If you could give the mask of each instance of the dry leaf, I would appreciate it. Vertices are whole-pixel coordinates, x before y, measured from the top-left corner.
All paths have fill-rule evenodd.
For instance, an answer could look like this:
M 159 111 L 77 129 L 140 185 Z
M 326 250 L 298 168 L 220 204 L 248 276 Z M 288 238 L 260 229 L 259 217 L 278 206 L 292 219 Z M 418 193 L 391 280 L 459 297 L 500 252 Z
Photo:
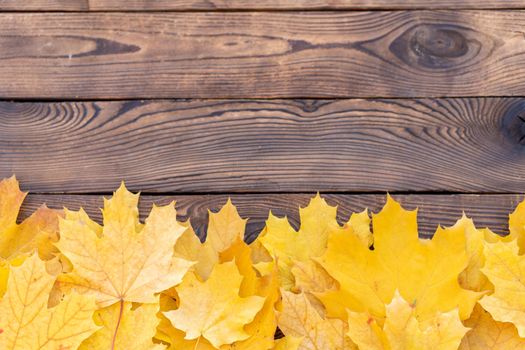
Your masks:
M 348 328 L 346 322 L 336 319 L 330 319 L 322 318 L 310 303 L 307 297 L 303 293 L 297 294 L 287 291 L 282 291 L 282 310 L 278 317 L 278 326 L 287 337 L 303 338 L 298 348 L 300 350 L 311 350 L 324 349 L 339 350 L 356 349 L 356 347 L 346 335 Z
M 465 247 L 465 236 L 455 234 L 439 229 L 431 240 L 422 240 L 418 238 L 416 211 L 406 211 L 389 196 L 386 205 L 380 213 L 373 216 L 374 250 L 368 250 L 356 236 L 334 231 L 330 236 L 326 253 L 318 260 L 328 273 L 340 283 L 340 290 L 317 294 L 327 308 L 328 316 L 346 318 L 346 309 L 356 312 L 369 312 L 378 319 L 385 318 L 385 304 L 391 301 L 397 289 L 403 298 L 416 306 L 416 317 L 421 320 L 434 316 L 437 311 L 446 312 L 459 307 L 461 319 L 468 318 L 480 294 L 472 291 L 462 289 L 458 282 L 458 276 L 466 267 L 468 262 Z
M 108 349 L 159 350 L 166 349 L 166 345 L 154 344 L 153 340 L 159 320 L 156 315 L 159 310 L 159 304 L 144 304 L 133 307 L 133 303 L 122 301 L 97 311 L 94 316 L 97 325 L 103 327 L 81 343 L 79 350 Z
M 82 210 L 78 213 L 67 211 L 65 219 L 60 220 L 60 232 L 61 238 L 57 245 L 62 253 L 70 260 L 73 266 L 73 271 L 59 276 L 60 288 L 74 288 L 82 293 L 96 296 L 99 307 L 105 307 L 121 301 L 148 303 L 155 303 L 156 299 L 154 295 L 179 283 L 192 263 L 184 259 L 174 257 L 174 244 L 186 229 L 176 221 L 176 214 L 173 203 L 163 207 L 154 206 L 144 225 L 140 224 L 138 218 L 138 195 L 131 194 L 122 184 L 111 199 L 105 200 L 103 212 L 104 226 L 100 227 L 90 219 Z
M 10 264 L 19 265 L 28 256 L 37 250 L 41 258 L 47 260 L 54 258 L 57 251 L 53 244 L 58 240 L 58 213 L 44 206 L 40 208 L 28 218 L 19 225 L 16 222 L 20 207 L 27 193 L 21 192 L 16 178 L 14 177 L 0 181 L 0 297 L 4 294 L 7 284 Z
M 208 210 L 209 216 L 209 221 L 206 240 L 213 248 L 217 252 L 221 252 L 227 249 L 238 239 L 244 240 L 245 228 L 247 220 L 240 217 L 236 208 L 232 203 L 230 199 L 228 199 L 227 203 L 222 207 L 218 213 L 214 213 Z
M 386 317 L 382 328 L 371 314 L 348 311 L 349 329 L 348 333 L 350 337 L 361 349 L 380 350 L 384 349 L 401 350 L 453 350 L 458 348 L 462 338 L 468 329 L 461 324 L 457 310 L 450 311 L 446 313 L 438 313 L 424 322 L 420 322 L 416 316 L 415 307 L 406 302 L 396 290 L 393 300 L 386 307 Z
M 287 290 L 300 290 L 317 281 L 316 274 L 323 275 L 323 269 L 312 262 L 310 258 L 319 257 L 325 252 L 329 235 L 333 232 L 353 232 L 352 224 L 356 224 L 360 239 L 369 240 L 364 237 L 364 220 L 362 215 L 353 217 L 343 228 L 336 222 L 337 208 L 329 205 L 318 195 L 312 199 L 306 208 L 300 208 L 300 215 L 301 225 L 298 232 L 291 226 L 286 218 L 279 218 L 270 213 L 264 230 L 256 241 L 261 243 L 274 258 L 278 261 L 281 280 L 281 287 Z M 299 262 L 310 264 L 305 272 L 316 271 L 310 275 L 297 271 L 300 279 L 297 286 L 293 270 L 294 264 Z M 318 280 L 323 282 L 330 278 L 326 274 Z M 319 289 L 325 285 L 318 285 Z
M 464 322 L 467 327 L 471 328 L 464 337 L 459 350 L 504 350 L 515 349 L 513 350 L 525 349 L 525 339 L 519 337 L 516 327 L 510 323 L 497 322 L 491 317 L 490 313 L 486 311 L 478 304 L 475 308 L 470 318 Z
M 191 261 L 195 262 L 192 268 L 203 280 L 207 279 L 213 269 L 214 265 L 218 263 L 219 259 L 218 252 L 214 250 L 214 249 L 209 242 L 202 243 L 189 224 L 182 235 L 177 241 L 174 248 L 175 256 Z
M 68 295 L 57 307 L 47 309 L 49 294 L 53 286 L 55 278 L 45 271 L 45 264 L 34 254 L 19 267 L 13 267 L 8 282 L 8 289 L 0 304 L 0 350 L 36 350 L 76 349 L 82 341 L 98 329 L 92 318 L 93 313 L 96 309 L 95 301 L 93 297 L 82 296 L 75 293 Z
M 274 349 L 272 350 L 299 350 L 299 347 L 303 339 L 304 338 L 299 338 L 288 336 L 283 338 L 276 340 Z
M 496 321 L 503 322 L 512 322 L 516 327 L 521 338 L 525 336 L 525 256 L 518 254 L 519 248 L 516 241 L 509 242 L 486 243 L 484 251 L 485 257 L 485 265 L 482 271 L 494 286 L 494 294 L 484 297 L 479 301 L 483 308 L 489 312 Z
M 239 297 L 239 291 L 243 277 L 239 272 L 236 265 L 232 262 L 216 265 L 209 278 L 204 282 L 200 281 L 194 273 L 188 273 L 181 284 L 176 288 L 180 298 L 180 307 L 176 310 L 163 313 L 171 322 L 174 327 L 186 333 L 185 339 L 190 340 L 202 337 L 209 341 L 215 347 L 246 339 L 250 336 L 243 327 L 252 321 L 263 306 L 265 299 L 258 296 L 252 296 L 244 298 Z

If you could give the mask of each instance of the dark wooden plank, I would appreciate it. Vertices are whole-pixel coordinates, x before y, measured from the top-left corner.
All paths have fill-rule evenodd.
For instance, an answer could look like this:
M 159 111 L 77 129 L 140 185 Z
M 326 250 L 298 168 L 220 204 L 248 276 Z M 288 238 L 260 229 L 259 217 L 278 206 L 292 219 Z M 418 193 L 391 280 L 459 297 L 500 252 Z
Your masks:
M 415 8 L 424 9 L 487 9 L 510 8 L 525 8 L 525 4 L 521 0 L 413 0 L 409 1 L 405 0 L 262 0 L 258 1 L 248 0 L 22 0 L 0 0 L 0 10 L 10 10 L 23 11 L 28 10 L 47 11 L 51 10 L 70 11 L 81 11 L 85 10 L 102 11 L 153 11 L 168 10 L 173 11 L 204 10 L 208 11 L 221 10 L 261 10 L 340 9 L 411 9 Z
M 89 10 L 89 0 L 0 0 L 0 11 L 84 11 Z
M 184 192 L 188 193 L 229 192 L 310 192 L 437 191 L 519 193 L 525 192 L 525 98 L 466 98 L 462 99 L 384 100 L 218 100 L 41 103 L 0 102 L 0 178 L 16 174 L 25 188 L 33 192 L 96 193 L 113 191 L 123 178 L 131 189 L 149 192 Z
M 500 96 L 525 95 L 525 67 L 522 62 L 525 51 L 525 11 L 402 11 L 346 12 L 337 12 L 115 13 L 0 13 L 0 98 L 106 99 L 147 98 L 177 98 L 384 97 Z
M 419 207 L 419 228 L 423 237 L 431 236 L 438 225 L 451 226 L 462 216 L 463 211 L 474 220 L 477 227 L 488 227 L 500 234 L 508 234 L 508 216 L 522 199 L 523 195 L 393 195 L 399 201 L 408 209 Z M 231 197 L 241 216 L 250 218 L 247 227 L 247 233 L 251 240 L 261 231 L 271 209 L 275 215 L 282 216 L 287 215 L 294 226 L 298 227 L 298 207 L 307 205 L 311 194 L 263 194 L 237 195 L 233 194 Z M 226 202 L 228 195 L 178 195 L 176 196 L 142 196 L 140 203 L 141 219 L 145 218 L 149 212 L 153 203 L 167 204 L 173 200 L 177 201 L 177 209 L 181 220 L 191 219 L 192 224 L 201 237 L 205 235 L 208 217 L 207 208 L 216 211 Z M 99 208 L 103 206 L 102 196 L 88 195 L 29 195 L 22 208 L 21 218 L 27 217 L 31 212 L 44 203 L 50 207 L 60 209 L 65 206 L 73 210 L 83 207 L 93 219 L 101 222 L 101 213 Z M 323 195 L 331 205 L 339 205 L 339 219 L 342 224 L 347 220 L 352 212 L 361 211 L 368 207 L 372 212 L 378 212 L 384 204 L 386 196 L 382 195 L 330 195 Z

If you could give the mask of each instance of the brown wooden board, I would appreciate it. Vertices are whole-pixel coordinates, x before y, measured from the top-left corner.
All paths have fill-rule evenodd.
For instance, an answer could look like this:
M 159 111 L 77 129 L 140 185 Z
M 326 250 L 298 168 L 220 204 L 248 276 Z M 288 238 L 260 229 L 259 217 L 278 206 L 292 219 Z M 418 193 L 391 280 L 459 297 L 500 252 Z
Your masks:
M 396 191 L 432 191 L 514 193 L 525 193 L 525 98 L 467 98 L 438 100 L 323 100 L 220 101 L 216 100 L 40 103 L 0 103 L 0 178 L 16 174 L 25 188 L 33 192 L 97 193 L 113 191 L 123 179 L 131 189 L 149 192 L 309 192 L 314 191 L 351 192 Z
M 420 232 L 423 237 L 430 237 L 439 225 L 448 226 L 453 225 L 462 215 L 463 211 L 472 218 L 478 227 L 488 227 L 500 234 L 508 234 L 508 216 L 522 199 L 523 195 L 393 195 L 399 201 L 408 209 L 419 207 L 418 215 Z M 299 224 L 298 206 L 307 206 L 309 199 L 314 195 L 308 194 L 258 194 L 240 195 L 232 194 L 231 199 L 242 217 L 250 218 L 247 225 L 247 239 L 252 240 L 261 231 L 270 210 L 277 216 L 287 215 L 293 226 L 297 228 Z M 177 195 L 175 196 L 141 196 L 140 205 L 140 212 L 142 220 L 147 216 L 153 203 L 167 204 L 174 200 L 178 201 L 176 205 L 180 220 L 190 219 L 193 226 L 201 237 L 205 236 L 208 217 L 207 210 L 218 211 L 230 195 Z M 93 219 L 102 222 L 100 209 L 103 205 L 102 196 L 94 195 L 29 195 L 24 203 L 20 218 L 24 218 L 45 202 L 49 207 L 60 209 L 64 206 L 76 211 L 82 206 Z M 373 212 L 378 212 L 384 204 L 386 195 L 330 195 L 323 195 L 330 205 L 339 205 L 339 221 L 344 224 L 352 212 L 358 212 L 368 208 Z
M 525 4 L 521 0 L 413 0 L 409 1 L 405 0 L 262 0 L 258 1 L 250 0 L 0 0 L 0 10 L 32 11 L 49 11 L 53 10 L 64 11 L 149 11 L 172 10 L 176 11 L 195 10 L 213 11 L 218 10 L 274 10 L 329 9 L 412 9 L 416 8 L 433 9 L 487 9 L 510 8 L 525 8 Z
M 89 0 L 0 0 L 0 11 L 85 11 L 89 10 Z
M 25 188 L 33 192 L 95 193 L 113 191 L 123 179 L 131 189 L 149 192 L 184 192 L 188 193 L 227 192 L 314 192 L 432 191 L 525 193 L 525 98 L 467 98 L 462 99 L 384 100 L 257 100 L 221 101 L 216 100 L 40 103 L 0 102 L 0 178 L 16 174 Z
M 406 97 L 483 96 L 525 95 L 525 67 L 522 62 L 525 52 L 525 11 L 396 11 L 314 12 L 220 12 L 173 13 L 0 13 L 0 99 L 99 99 L 176 98 Z

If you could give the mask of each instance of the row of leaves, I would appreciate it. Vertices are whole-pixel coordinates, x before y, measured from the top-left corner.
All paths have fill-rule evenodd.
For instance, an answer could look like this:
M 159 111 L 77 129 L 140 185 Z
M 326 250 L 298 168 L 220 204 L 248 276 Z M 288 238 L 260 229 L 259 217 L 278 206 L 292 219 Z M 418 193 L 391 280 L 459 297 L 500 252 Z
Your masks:
M 130 193 L 122 184 L 111 199 L 104 200 L 103 225 L 96 223 L 83 211 L 57 211 L 42 207 L 20 224 L 15 221 L 25 196 L 14 177 L 0 182 L 0 349 L 172 349 L 177 350 L 240 349 L 259 350 L 282 349 L 525 349 L 525 255 L 525 201 L 510 216 L 510 234 L 503 238 L 486 229 L 477 229 L 469 218 L 463 217 L 451 228 L 438 228 L 431 241 L 418 238 L 417 211 L 406 211 L 389 196 L 381 212 L 370 217 L 367 211 L 353 214 L 343 227 L 336 220 L 337 209 L 317 195 L 306 208 L 300 209 L 301 227 L 297 232 L 286 219 L 269 215 L 265 229 L 250 246 L 243 241 L 246 224 L 230 201 L 217 213 L 210 212 L 207 239 L 202 244 L 188 222 L 177 222 L 175 204 L 153 208 L 145 223 L 138 222 L 138 195 Z M 278 327 L 285 336 L 276 340 L 274 336 Z

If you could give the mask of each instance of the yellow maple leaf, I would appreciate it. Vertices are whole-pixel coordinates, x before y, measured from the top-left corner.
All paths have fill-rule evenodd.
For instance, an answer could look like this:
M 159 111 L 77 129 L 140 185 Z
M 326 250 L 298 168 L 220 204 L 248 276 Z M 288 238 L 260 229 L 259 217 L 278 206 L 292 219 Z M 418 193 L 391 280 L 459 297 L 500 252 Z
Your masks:
M 209 216 L 208 227 L 206 240 L 202 244 L 189 223 L 183 224 L 187 229 L 180 238 L 175 246 L 175 252 L 176 256 L 195 262 L 195 264 L 192 268 L 199 276 L 201 279 L 206 280 L 214 267 L 219 261 L 219 255 L 228 250 L 239 241 L 243 241 L 245 232 L 245 228 L 247 220 L 240 217 L 236 208 L 232 203 L 229 198 L 227 202 L 216 214 L 208 210 Z
M 217 252 L 221 252 L 227 249 L 239 238 L 244 240 L 245 229 L 247 220 L 240 217 L 236 208 L 232 203 L 230 199 L 228 199 L 227 203 L 222 207 L 218 213 L 214 213 L 208 210 L 209 216 L 209 220 L 206 240 L 213 248 Z
M 311 261 L 311 258 L 319 257 L 325 252 L 329 235 L 333 232 L 345 232 L 349 234 L 353 234 L 368 245 L 369 239 L 366 235 L 366 211 L 360 214 L 353 215 L 347 224 L 342 228 L 337 221 L 337 207 L 328 205 L 319 194 L 312 199 L 307 207 L 300 209 L 300 219 L 301 223 L 299 231 L 295 230 L 289 223 L 286 217 L 282 218 L 275 217 L 271 212 L 266 223 L 266 227 L 256 241 L 261 243 L 271 255 L 278 261 L 282 287 L 288 291 L 296 288 L 305 290 L 308 285 L 317 284 L 319 289 L 324 287 L 326 282 L 330 286 L 329 277 L 316 263 Z M 299 266 L 296 275 L 291 271 L 297 262 L 308 264 L 302 272 Z M 296 286 L 296 276 L 301 279 Z M 353 225 L 356 225 L 355 234 Z
M 60 288 L 74 288 L 81 293 L 94 295 L 100 308 L 122 301 L 153 303 L 157 300 L 154 295 L 179 283 L 192 264 L 187 260 L 174 257 L 174 244 L 186 229 L 176 221 L 176 212 L 173 203 L 163 207 L 154 206 L 144 226 L 138 220 L 138 195 L 129 193 L 123 183 L 110 200 L 105 199 L 103 212 L 104 226 L 101 227 L 90 219 L 82 210 L 78 212 L 66 211 L 66 218 L 60 220 L 60 241 L 56 244 L 60 250 L 72 263 L 74 271 L 60 275 L 58 279 Z
M 406 211 L 388 195 L 386 205 L 380 213 L 373 216 L 374 250 L 370 250 L 354 235 L 337 232 L 331 233 L 325 254 L 318 260 L 331 276 L 339 282 L 340 286 L 339 290 L 316 294 L 327 308 L 328 315 L 346 319 L 346 309 L 357 312 L 369 311 L 375 318 L 385 318 L 385 304 L 392 300 L 395 291 L 399 290 L 404 299 L 416 305 L 416 316 L 421 321 L 428 317 L 433 317 L 436 311 L 447 312 L 459 306 L 461 320 L 468 318 L 480 294 L 461 288 L 458 282 L 458 276 L 467 266 L 467 256 L 465 250 L 465 236 L 452 234 L 448 231 L 438 230 L 432 240 L 422 240 L 418 238 L 416 211 Z
M 346 334 L 348 328 L 346 322 L 338 319 L 332 319 L 322 318 L 309 301 L 307 297 L 304 293 L 297 294 L 287 291 L 282 291 L 282 310 L 279 314 L 278 319 L 278 326 L 287 337 L 302 338 L 298 350 L 315 349 L 325 349 L 338 350 L 357 349 Z
M 288 336 L 283 338 L 282 338 L 275 341 L 275 346 L 272 350 L 299 350 L 299 346 L 301 345 L 303 338 L 300 338 Z
M 486 277 L 480 270 L 484 266 L 485 260 L 484 253 L 484 242 L 495 242 L 503 240 L 504 238 L 494 233 L 488 229 L 477 229 L 472 220 L 464 216 L 451 227 L 443 228 L 439 227 L 437 232 L 444 231 L 446 235 L 452 236 L 459 235 L 464 235 L 466 239 L 466 251 L 468 258 L 468 262 L 465 270 L 461 272 L 459 279 L 460 285 L 464 288 L 476 291 L 485 291 L 492 290 L 492 286 Z
M 263 306 L 265 298 L 258 296 L 240 297 L 239 292 L 243 278 L 234 262 L 229 262 L 216 265 L 208 279 L 204 282 L 200 281 L 195 274 L 191 272 L 186 275 L 183 281 L 176 289 L 180 299 L 179 309 L 163 313 L 171 322 L 174 327 L 185 332 L 185 340 L 200 339 L 202 337 L 216 347 L 247 339 L 250 336 L 243 327 L 252 321 Z
M 494 286 L 494 294 L 483 297 L 479 302 L 492 316 L 496 321 L 503 322 L 512 322 L 516 327 L 521 338 L 525 336 L 525 302 L 523 296 L 525 293 L 525 256 L 518 255 L 519 249 L 516 241 L 506 242 L 486 243 L 484 251 L 485 257 L 485 265 L 482 269 L 483 272 Z
M 509 242 L 512 240 L 516 239 L 519 249 L 519 254 L 525 254 L 525 199 L 515 208 L 514 212 L 509 215 L 509 226 L 510 234 L 504 238 L 504 241 Z
M 348 312 L 348 335 L 361 349 L 380 350 L 386 349 L 401 350 L 450 350 L 457 349 L 463 337 L 468 329 L 461 324 L 457 310 L 453 310 L 445 313 L 438 313 L 424 322 L 418 321 L 415 314 L 415 307 L 406 302 L 396 290 L 393 300 L 386 307 L 386 316 L 382 329 L 373 316 L 367 313 Z
M 36 249 L 42 259 L 48 260 L 53 258 L 57 252 L 53 244 L 58 240 L 58 214 L 56 211 L 49 209 L 44 205 L 19 225 L 16 222 L 21 205 L 26 195 L 26 193 L 20 191 L 18 182 L 14 176 L 0 181 L 0 297 L 4 294 L 7 284 L 9 273 L 9 265 L 13 264 L 18 265 L 28 256 L 32 254 Z
M 159 303 L 151 304 L 133 305 L 133 303 L 123 301 L 97 311 L 94 316 L 97 324 L 103 327 L 80 344 L 79 350 L 108 349 L 158 350 L 165 349 L 166 345 L 156 344 L 153 343 L 153 337 L 156 332 L 156 328 L 160 321 L 156 315 L 159 310 Z
M 199 276 L 201 279 L 206 280 L 211 272 L 215 264 L 217 264 L 219 260 L 218 252 L 213 248 L 209 242 L 202 243 L 194 231 L 192 227 L 188 224 L 185 231 L 179 239 L 178 239 L 174 249 L 176 256 L 196 263 L 191 267 Z
M 302 261 L 308 260 L 312 257 L 320 256 L 325 251 L 327 239 L 330 232 L 340 227 L 336 220 L 337 208 L 329 205 L 318 195 L 310 201 L 308 206 L 304 208 L 300 208 L 300 217 L 301 225 L 298 232 L 291 226 L 286 218 L 279 218 L 270 213 L 266 226 L 264 234 L 258 239 L 269 252 L 274 256 L 284 261 L 291 258 Z
M 266 350 L 271 349 L 274 344 L 274 337 L 277 326 L 277 322 L 275 308 L 276 303 L 280 300 L 279 281 L 277 271 L 275 268 L 272 273 L 259 279 L 257 289 L 255 292 L 258 296 L 264 297 L 265 299 L 262 309 L 256 315 L 253 321 L 244 327 L 245 331 L 250 335 L 247 339 L 239 341 L 233 344 L 231 350 Z
M 34 255 L 25 260 L 20 267 L 13 267 L 9 278 L 7 291 L 0 304 L 0 350 L 51 350 L 71 348 L 77 348 L 80 343 L 98 329 L 92 318 L 92 314 L 97 309 L 94 298 L 80 295 L 73 293 L 65 297 L 58 306 L 48 309 L 48 300 L 55 278 L 46 272 L 44 262 Z
M 369 247 L 373 245 L 373 236 L 371 232 L 370 227 L 371 220 L 367 208 L 365 210 L 359 213 L 352 213 L 350 218 L 348 222 L 345 226 L 350 226 L 353 232 L 361 241 L 364 245 Z
M 276 326 L 275 305 L 279 299 L 279 279 L 275 268 L 267 275 L 259 277 L 254 270 L 251 258 L 251 247 L 239 238 L 229 248 L 220 253 L 220 263 L 230 262 L 234 262 L 239 272 L 243 278 L 238 293 L 240 297 L 245 297 L 256 295 L 265 298 L 264 304 L 262 308 L 255 316 L 252 322 L 245 325 L 244 329 L 249 336 L 247 339 L 238 341 L 232 344 L 225 344 L 220 347 L 221 350 L 267 350 L 272 348 L 274 344 L 274 336 L 277 325 Z M 164 334 L 158 335 L 158 338 L 171 344 L 171 349 L 183 350 L 184 349 L 198 349 L 202 350 L 209 349 L 214 349 L 210 342 L 203 338 L 194 339 L 192 340 L 184 339 L 185 333 L 172 327 L 167 319 L 163 319 L 159 327 L 159 331 Z M 166 306 L 161 309 L 164 311 L 175 310 L 179 306 L 172 303 L 165 303 Z
M 470 318 L 464 322 L 465 326 L 471 328 L 464 337 L 461 343 L 460 350 L 504 350 L 515 349 L 513 350 L 525 349 L 525 339 L 519 337 L 516 327 L 510 323 L 497 322 L 492 318 L 490 314 L 477 304 Z

